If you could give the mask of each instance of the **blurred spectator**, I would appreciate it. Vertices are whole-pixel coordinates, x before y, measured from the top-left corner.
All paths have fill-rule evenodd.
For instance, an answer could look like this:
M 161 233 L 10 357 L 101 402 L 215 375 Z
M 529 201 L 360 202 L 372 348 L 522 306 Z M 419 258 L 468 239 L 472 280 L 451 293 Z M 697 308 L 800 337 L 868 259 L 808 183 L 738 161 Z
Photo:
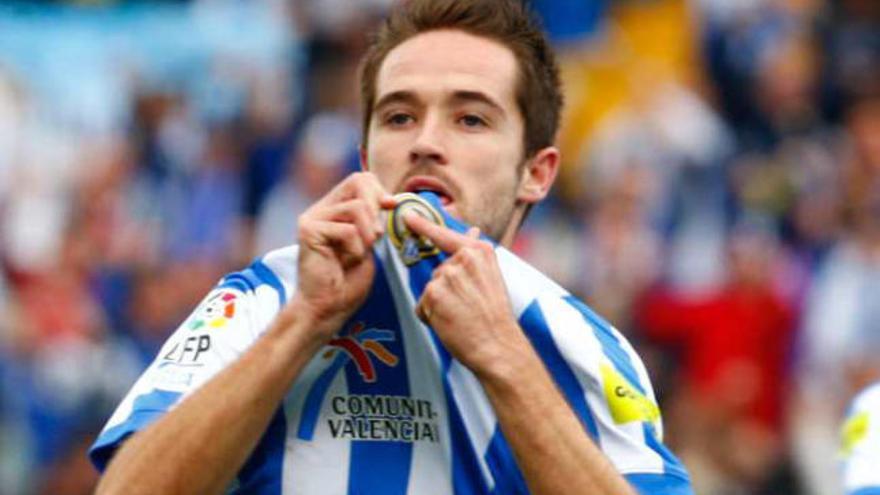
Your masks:
M 832 249 L 818 271 L 806 302 L 799 352 L 799 396 L 795 408 L 797 442 L 795 448 L 802 474 L 815 494 L 836 490 L 840 480 L 836 469 L 835 446 L 837 442 L 837 429 L 847 402 L 854 392 L 865 385 L 865 378 L 875 365 L 873 361 L 880 352 L 880 307 L 877 303 L 877 295 L 880 290 L 880 145 L 877 137 L 880 129 L 880 105 L 875 97 L 857 102 L 849 113 L 847 123 L 852 141 L 850 157 L 843 163 L 845 210 L 848 230 Z
M 647 295 L 640 312 L 640 325 L 648 341 L 660 347 L 677 362 L 677 386 L 674 394 L 667 399 L 667 420 L 670 433 L 680 443 L 676 446 L 689 465 L 697 493 L 789 493 L 792 486 L 773 486 L 786 462 L 784 424 L 790 380 L 788 362 L 793 326 L 793 310 L 775 291 L 773 282 L 777 253 L 776 240 L 765 232 L 751 228 L 739 228 L 731 233 L 728 243 L 726 280 L 716 289 L 697 296 L 659 288 Z
M 291 153 L 292 147 L 302 116 L 294 104 L 289 89 L 293 85 L 290 81 L 294 74 L 286 74 L 282 72 L 258 79 L 252 86 L 240 131 L 245 134 L 243 140 L 245 159 L 242 181 L 244 186 L 243 211 L 247 221 L 253 221 L 262 209 L 269 192 L 285 175 L 286 157 Z M 246 223 L 246 229 L 253 226 Z
M 661 271 L 661 240 L 657 232 L 651 226 L 646 204 L 652 196 L 645 190 L 652 186 L 652 176 L 643 168 L 632 167 L 620 172 L 614 182 L 606 185 L 595 209 L 583 217 L 586 233 L 580 240 L 582 251 L 580 258 L 583 268 L 580 279 L 575 286 L 582 291 L 587 300 L 593 307 L 625 332 L 630 333 L 632 326 L 633 303 L 647 287 L 654 283 Z
M 623 300 L 629 300 L 653 280 L 653 275 L 660 274 L 660 255 L 666 255 L 664 272 L 678 285 L 694 288 L 712 283 L 718 278 L 720 269 L 720 245 L 725 226 L 723 166 L 732 145 L 729 133 L 717 114 L 695 92 L 672 82 L 658 82 L 650 93 L 638 96 L 634 101 L 611 114 L 598 128 L 591 142 L 582 177 L 582 190 L 597 203 L 597 217 L 586 217 L 588 230 L 596 232 L 589 242 L 604 243 L 602 230 L 613 211 L 619 211 L 617 223 L 627 223 L 633 232 L 630 238 L 617 241 L 632 250 L 625 254 L 614 248 L 621 262 L 631 264 L 634 285 Z M 588 257 L 595 268 L 584 275 L 591 292 L 598 294 L 605 290 L 602 277 L 593 278 L 609 261 L 600 254 L 604 248 L 597 246 L 598 251 Z M 659 244 L 660 237 L 667 242 L 662 250 Z M 693 256 L 694 250 L 700 251 L 700 256 Z M 599 297 L 616 298 L 610 294 Z
M 171 202 L 166 242 L 168 256 L 172 261 L 205 263 L 224 266 L 227 259 L 242 260 L 243 256 L 237 255 L 242 248 L 240 217 L 242 209 L 243 190 L 240 179 L 241 151 L 232 129 L 224 126 L 209 132 L 203 153 L 196 157 L 194 170 L 180 179 L 174 192 L 170 198 Z
M 842 0 L 828 3 L 823 16 L 819 18 L 819 32 L 825 47 L 823 55 L 823 74 L 825 78 L 822 105 L 827 115 L 836 121 L 841 120 L 851 98 L 877 94 L 880 89 L 880 44 L 880 4 L 869 0 Z
M 289 161 L 286 180 L 272 191 L 258 220 L 256 232 L 256 247 L 258 254 L 295 243 L 297 239 L 297 219 L 311 204 L 325 194 L 342 178 L 349 168 L 349 162 L 358 160 L 357 140 L 358 136 L 357 122 L 350 116 L 338 112 L 318 114 L 312 117 L 306 125 L 296 155 Z

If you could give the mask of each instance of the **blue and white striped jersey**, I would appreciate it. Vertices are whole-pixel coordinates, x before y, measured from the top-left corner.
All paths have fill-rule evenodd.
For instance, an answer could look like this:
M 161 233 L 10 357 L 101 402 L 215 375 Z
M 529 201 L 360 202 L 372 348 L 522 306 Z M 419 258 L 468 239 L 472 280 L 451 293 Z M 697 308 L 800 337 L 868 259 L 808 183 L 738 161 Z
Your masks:
M 434 269 L 446 255 L 431 252 L 407 267 L 387 236 L 373 248 L 378 270 L 368 299 L 331 342 L 312 359 L 290 389 L 259 444 L 239 474 L 232 493 L 311 494 L 485 494 L 529 493 L 482 387 L 473 374 L 449 354 L 432 330 L 416 318 L 413 309 Z M 628 342 L 610 325 L 552 281 L 502 247 L 495 250 L 518 321 L 584 427 L 621 473 L 643 494 L 691 494 L 690 482 L 684 467 L 663 444 L 661 417 L 645 367 Z M 243 353 L 260 336 L 295 289 L 297 246 L 271 252 L 243 271 L 227 275 L 171 337 L 110 418 L 89 454 L 101 470 L 124 438 L 155 420 Z M 446 226 L 464 232 L 466 226 L 445 215 Z
M 842 432 L 842 449 L 845 492 L 849 495 L 880 495 L 880 446 L 880 381 L 862 391 L 854 400 L 847 415 Z

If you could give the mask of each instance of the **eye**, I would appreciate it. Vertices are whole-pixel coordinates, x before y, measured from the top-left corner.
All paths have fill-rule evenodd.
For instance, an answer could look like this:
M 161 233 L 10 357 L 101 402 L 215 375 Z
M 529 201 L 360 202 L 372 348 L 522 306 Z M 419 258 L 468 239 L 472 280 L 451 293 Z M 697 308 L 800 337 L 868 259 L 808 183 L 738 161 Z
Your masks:
M 486 121 L 482 118 L 477 115 L 473 114 L 468 114 L 459 118 L 460 123 L 467 127 L 482 127 L 487 125 Z
M 405 125 L 409 123 L 413 120 L 412 116 L 406 113 L 400 112 L 396 112 L 389 115 L 385 118 L 385 123 L 394 126 L 400 126 Z

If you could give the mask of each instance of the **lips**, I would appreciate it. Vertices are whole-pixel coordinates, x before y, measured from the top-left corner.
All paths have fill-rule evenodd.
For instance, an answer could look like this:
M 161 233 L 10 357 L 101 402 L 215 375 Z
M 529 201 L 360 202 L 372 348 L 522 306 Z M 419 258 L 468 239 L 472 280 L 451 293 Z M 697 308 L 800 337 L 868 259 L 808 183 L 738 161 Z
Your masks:
M 402 191 L 416 193 L 423 191 L 428 191 L 436 193 L 444 207 L 448 206 L 454 202 L 454 198 L 449 188 L 440 180 L 434 177 L 428 176 L 416 176 L 405 181 Z

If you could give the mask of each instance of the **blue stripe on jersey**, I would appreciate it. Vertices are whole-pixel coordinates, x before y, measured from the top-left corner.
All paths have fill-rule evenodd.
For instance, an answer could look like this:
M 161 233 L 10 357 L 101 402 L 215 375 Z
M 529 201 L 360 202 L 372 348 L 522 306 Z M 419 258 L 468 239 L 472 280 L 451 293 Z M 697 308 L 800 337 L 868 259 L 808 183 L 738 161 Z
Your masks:
M 690 480 L 686 470 L 679 460 L 674 455 L 658 438 L 658 434 L 653 424 L 645 422 L 643 427 L 645 442 L 649 447 L 662 457 L 664 464 L 664 472 L 668 475 L 673 475 L 686 480 Z
M 282 495 L 282 475 L 287 429 L 285 416 L 283 408 L 279 407 L 254 451 L 238 474 L 239 485 L 232 493 L 237 494 Z
M 533 301 L 520 316 L 520 325 L 547 368 L 551 375 L 562 391 L 567 401 L 594 440 L 598 440 L 598 429 L 594 418 L 586 400 L 586 395 L 575 375 L 556 345 L 537 301 Z
M 872 487 L 864 487 L 857 489 L 854 491 L 848 492 L 848 495 L 880 495 L 880 486 L 876 486 Z
M 243 293 L 246 293 L 252 290 L 252 287 L 244 280 L 242 278 L 235 275 L 231 275 L 226 277 L 218 284 L 217 289 L 232 289 L 237 290 Z
M 448 380 L 444 373 L 444 393 L 447 399 L 447 409 L 449 417 L 449 425 L 452 448 L 453 491 L 455 495 L 475 495 L 489 492 L 486 480 L 484 478 L 478 461 L 476 452 L 465 426 L 462 416 L 456 403 Z
M 365 339 L 391 332 L 394 338 L 381 339 L 379 343 L 399 359 L 395 365 L 387 365 L 369 354 L 369 358 L 375 367 L 375 381 L 369 382 L 363 377 L 354 360 L 350 359 L 345 369 L 349 394 L 410 397 L 408 369 L 403 342 L 404 337 L 393 304 L 390 311 L 387 302 L 393 300 L 386 277 L 376 276 L 366 301 L 351 319 L 351 323 L 362 322 L 369 326 L 360 333 Z M 393 495 L 406 493 L 411 466 L 413 444 L 409 442 L 382 440 L 378 441 L 352 440 L 351 445 L 348 494 L 353 495 L 379 493 Z M 378 257 L 374 257 L 377 273 L 382 273 L 384 269 Z
M 284 305 L 287 298 L 286 292 L 280 280 L 274 272 L 260 260 L 258 260 L 251 264 L 251 268 L 258 277 L 264 282 L 276 290 L 279 300 L 279 307 Z
M 253 269 L 253 263 L 252 265 L 240 271 L 228 274 L 223 278 L 218 286 L 220 288 L 227 288 L 225 287 L 235 288 L 244 292 L 254 291 L 258 287 L 264 284 L 265 282 L 259 278 L 257 274 Z
M 444 394 L 446 400 L 452 456 L 452 480 L 453 490 L 456 495 L 467 495 L 488 493 L 489 489 L 481 471 L 477 455 L 452 392 L 447 373 L 451 364 L 451 358 L 450 354 L 432 329 L 428 327 L 436 350 L 440 356 L 442 368 L 441 372 Z M 437 257 L 425 259 L 409 268 L 410 289 L 416 302 L 420 299 L 425 287 L 431 279 L 432 270 L 441 263 L 446 256 L 442 254 Z
M 525 480 L 517 465 L 511 450 L 500 428 L 497 426 L 489 444 L 485 458 L 490 471 L 495 481 L 495 485 L 491 495 L 525 494 L 529 493 Z
M 342 353 L 338 353 L 331 365 L 326 368 L 322 373 L 315 381 L 309 391 L 303 406 L 301 417 L 297 433 L 297 437 L 303 440 L 310 441 L 313 439 L 314 433 L 320 414 L 322 404 L 328 390 L 337 374 L 345 365 L 348 361 L 348 357 Z
M 626 474 L 625 477 L 630 484 L 642 495 L 693 495 L 693 491 L 688 480 L 673 476 L 647 473 L 638 473 L 634 474 Z
M 175 404 L 182 393 L 157 389 L 137 397 L 133 403 L 132 413 L 124 422 L 109 429 L 102 433 L 91 448 L 89 454 L 91 461 L 99 471 L 103 471 L 122 441 L 131 434 L 142 429 L 155 421 Z
M 615 367 L 641 394 L 647 393 L 639 378 L 628 353 L 622 348 L 619 341 L 610 328 L 610 325 L 585 304 L 573 296 L 566 296 L 565 300 L 579 311 L 594 330 L 595 335 L 599 341 L 604 353 L 611 361 Z
M 274 272 L 260 260 L 256 260 L 246 269 L 226 275 L 218 285 L 218 288 L 231 288 L 245 292 L 255 291 L 259 287 L 263 285 L 268 285 L 276 291 L 279 301 L 279 307 L 283 305 L 286 301 L 286 292 L 280 280 Z

